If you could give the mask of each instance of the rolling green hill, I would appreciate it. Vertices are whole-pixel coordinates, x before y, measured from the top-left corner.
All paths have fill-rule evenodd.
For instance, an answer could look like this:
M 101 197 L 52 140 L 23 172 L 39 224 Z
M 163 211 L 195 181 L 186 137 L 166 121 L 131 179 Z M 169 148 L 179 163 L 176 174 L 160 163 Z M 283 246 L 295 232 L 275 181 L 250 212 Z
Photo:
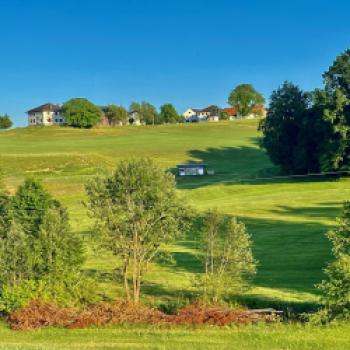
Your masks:
M 192 161 L 206 162 L 215 171 L 216 175 L 199 178 L 179 179 L 178 189 L 198 211 L 214 207 L 229 215 L 237 216 L 246 224 L 253 237 L 255 255 L 259 262 L 258 272 L 253 288 L 244 298 L 253 305 L 281 304 L 289 302 L 298 303 L 317 303 L 318 297 L 314 285 L 322 279 L 322 269 L 329 258 L 329 247 L 324 235 L 333 224 L 343 201 L 350 198 L 350 180 L 346 178 L 336 180 L 320 178 L 290 179 L 268 179 L 279 172 L 258 147 L 257 123 L 251 120 L 238 122 L 209 123 L 186 125 L 104 128 L 89 130 L 50 127 L 46 128 L 16 129 L 0 133 L 0 165 L 6 187 L 12 192 L 24 177 L 34 176 L 40 178 L 48 189 L 69 208 L 72 226 L 75 231 L 83 235 L 88 251 L 86 270 L 100 281 L 101 289 L 114 298 L 120 291 L 116 285 L 110 283 L 115 260 L 106 254 L 96 251 L 91 243 L 88 232 L 90 225 L 82 202 L 84 198 L 84 184 L 91 176 L 111 171 L 117 162 L 123 158 L 147 156 L 157 160 L 165 169 L 173 168 L 176 164 Z M 145 298 L 149 301 L 172 300 L 191 292 L 192 276 L 201 270 L 192 236 L 166 248 L 173 253 L 173 261 L 152 264 L 146 277 Z

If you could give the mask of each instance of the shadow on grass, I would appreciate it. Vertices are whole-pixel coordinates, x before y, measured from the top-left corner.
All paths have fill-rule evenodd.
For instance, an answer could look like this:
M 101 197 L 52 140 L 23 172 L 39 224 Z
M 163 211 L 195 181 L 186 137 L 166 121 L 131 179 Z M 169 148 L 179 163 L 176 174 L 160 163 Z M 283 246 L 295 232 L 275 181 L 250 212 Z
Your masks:
M 312 218 L 322 219 L 330 217 L 334 217 L 339 216 L 341 212 L 342 202 L 327 202 L 323 203 L 319 203 L 319 206 L 305 207 L 292 207 L 280 205 L 275 207 L 277 208 L 269 211 L 278 214 L 285 214 L 294 216 L 298 216 Z
M 214 175 L 182 177 L 177 177 L 177 184 L 179 188 L 193 189 L 208 186 L 217 183 L 227 183 L 232 184 L 236 183 L 257 184 L 275 183 L 314 182 L 333 181 L 338 179 L 338 177 L 332 176 L 285 177 L 281 173 L 279 167 L 273 165 L 268 158 L 267 154 L 258 147 L 245 146 L 233 147 L 208 148 L 204 150 L 189 150 L 188 154 L 191 159 L 186 162 L 186 164 L 197 162 L 208 164 L 208 168 L 214 170 Z

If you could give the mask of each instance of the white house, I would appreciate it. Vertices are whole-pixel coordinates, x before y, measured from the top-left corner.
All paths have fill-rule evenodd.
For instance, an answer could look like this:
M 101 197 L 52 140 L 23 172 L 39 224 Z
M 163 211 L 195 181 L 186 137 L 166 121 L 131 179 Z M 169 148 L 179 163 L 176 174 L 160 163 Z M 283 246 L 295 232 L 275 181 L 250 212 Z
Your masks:
M 128 120 L 128 124 L 131 125 L 140 125 L 142 124 L 140 120 L 140 118 L 138 114 L 139 113 L 135 111 L 131 111 L 130 113 L 129 111 Z
M 61 107 L 56 104 L 48 103 L 27 111 L 28 117 L 28 126 L 41 125 L 47 126 L 52 125 L 56 125 L 54 124 L 60 125 L 64 124 L 64 118 L 61 114 Z
M 189 123 L 207 121 L 219 121 L 219 114 L 220 108 L 216 106 L 212 105 L 208 107 L 203 109 L 190 108 L 186 110 L 183 114 L 183 118 L 184 117 L 186 122 Z

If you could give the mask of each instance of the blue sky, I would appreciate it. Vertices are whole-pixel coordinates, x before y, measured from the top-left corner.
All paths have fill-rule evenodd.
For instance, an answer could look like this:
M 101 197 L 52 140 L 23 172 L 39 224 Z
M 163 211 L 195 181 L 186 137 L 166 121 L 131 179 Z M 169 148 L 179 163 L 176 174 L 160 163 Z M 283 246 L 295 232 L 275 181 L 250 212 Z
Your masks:
M 0 0 L 0 114 L 9 113 L 17 125 L 26 125 L 26 110 L 46 102 L 61 103 L 72 97 L 87 97 L 98 105 L 113 103 L 128 106 L 131 101 L 149 101 L 158 107 L 164 103 L 173 103 L 180 112 L 189 107 L 204 107 L 209 104 L 225 106 L 229 91 L 240 83 L 251 83 L 268 98 L 272 90 L 285 80 L 291 80 L 306 90 L 321 86 L 323 73 L 338 54 L 350 47 L 350 1 L 334 0 L 252 1 L 220 0 L 201 1 L 197 0 L 124 0 Z

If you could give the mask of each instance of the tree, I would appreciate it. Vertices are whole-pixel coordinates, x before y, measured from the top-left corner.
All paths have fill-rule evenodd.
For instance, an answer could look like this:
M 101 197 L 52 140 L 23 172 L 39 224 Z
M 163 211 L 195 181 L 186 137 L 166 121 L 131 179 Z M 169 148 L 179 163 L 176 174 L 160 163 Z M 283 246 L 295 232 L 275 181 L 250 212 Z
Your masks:
M 221 110 L 220 108 L 219 113 L 219 119 L 222 120 L 229 120 L 229 116 L 228 112 L 224 111 L 226 110 Z
M 128 300 L 138 304 L 140 297 L 142 278 L 148 266 L 159 252 L 163 244 L 170 242 L 181 232 L 184 224 L 183 220 L 186 215 L 186 208 L 176 193 L 174 177 L 171 173 L 166 173 L 150 159 L 132 159 L 120 162 L 113 174 L 105 178 L 98 177 L 88 183 L 86 189 L 88 197 L 88 207 L 90 215 L 95 219 L 95 230 L 99 233 L 104 246 L 108 248 L 113 254 L 119 257 L 122 263 L 122 271 L 125 293 Z M 132 287 L 129 286 L 129 279 L 132 279 Z
M 10 118 L 6 113 L 5 115 L 1 116 L 0 117 L 0 129 L 7 129 L 11 128 L 13 124 Z
M 329 127 L 323 118 L 323 109 L 320 105 L 320 91 L 316 90 L 312 94 L 303 92 L 299 87 L 288 82 L 286 82 L 271 94 L 270 103 L 266 118 L 260 122 L 259 128 L 263 133 L 260 144 L 267 152 L 273 163 L 280 166 L 285 173 L 296 174 L 305 174 L 311 172 L 319 172 L 321 169 L 321 158 L 324 152 L 324 140 L 329 136 Z
M 236 293 L 246 289 L 249 285 L 249 280 L 256 272 L 256 262 L 253 256 L 251 248 L 252 243 L 249 235 L 243 223 L 238 223 L 235 218 L 227 218 L 219 213 L 217 210 L 211 210 L 206 213 L 203 221 L 201 247 L 202 257 L 202 261 L 204 269 L 204 276 L 199 278 L 196 283 L 202 290 L 204 299 L 213 302 L 217 302 L 221 300 L 230 293 Z
M 89 283 L 79 271 L 84 259 L 82 243 L 70 230 L 68 214 L 58 201 L 52 198 L 49 193 L 44 190 L 40 183 L 33 180 L 27 180 L 19 188 L 14 196 L 3 195 L 0 201 L 0 212 L 4 214 L 0 224 L 0 310 L 8 311 L 27 302 L 29 298 L 39 297 L 43 293 L 50 296 L 53 301 L 70 304 L 78 304 L 85 300 L 88 290 L 90 294 Z M 87 282 L 85 286 L 80 284 L 79 280 Z
M 348 169 L 350 164 L 350 49 L 338 56 L 328 71 L 323 74 L 325 85 L 322 98 L 323 118 L 328 124 L 330 128 L 330 132 L 327 138 L 321 141 L 324 143 L 324 152 L 322 156 L 321 163 L 322 169 L 327 170 L 331 170 Z
M 158 115 L 158 114 L 155 107 L 149 103 L 147 102 L 138 103 L 136 102 L 132 102 L 129 108 L 130 112 L 136 112 L 139 118 L 141 123 L 144 123 L 148 125 L 152 125 L 159 124 Z
M 115 105 L 110 105 L 106 107 L 105 112 L 110 124 L 112 125 L 127 124 L 128 120 L 128 112 L 124 107 Z
M 182 121 L 181 115 L 180 117 L 172 104 L 165 104 L 161 106 L 160 110 L 159 119 L 161 123 L 167 123 L 165 124 L 172 123 L 177 123 Z
M 241 84 L 234 89 L 229 95 L 228 102 L 232 107 L 237 108 L 239 115 L 243 117 L 250 115 L 254 112 L 255 107 L 263 105 L 265 101 L 264 97 L 258 92 L 255 89 L 252 85 L 248 84 Z
M 332 251 L 334 258 L 333 262 L 330 262 L 325 270 L 326 278 L 318 287 L 323 293 L 323 299 L 325 306 L 324 313 L 328 320 L 337 319 L 350 319 L 350 202 L 345 202 L 341 217 L 337 219 L 337 227 L 333 230 L 329 232 L 327 236 L 332 244 Z
M 69 126 L 81 128 L 90 128 L 96 125 L 101 121 L 101 117 L 102 111 L 96 106 L 91 102 L 84 98 L 75 98 L 66 102 L 62 107 L 62 115 L 64 116 L 66 124 Z

